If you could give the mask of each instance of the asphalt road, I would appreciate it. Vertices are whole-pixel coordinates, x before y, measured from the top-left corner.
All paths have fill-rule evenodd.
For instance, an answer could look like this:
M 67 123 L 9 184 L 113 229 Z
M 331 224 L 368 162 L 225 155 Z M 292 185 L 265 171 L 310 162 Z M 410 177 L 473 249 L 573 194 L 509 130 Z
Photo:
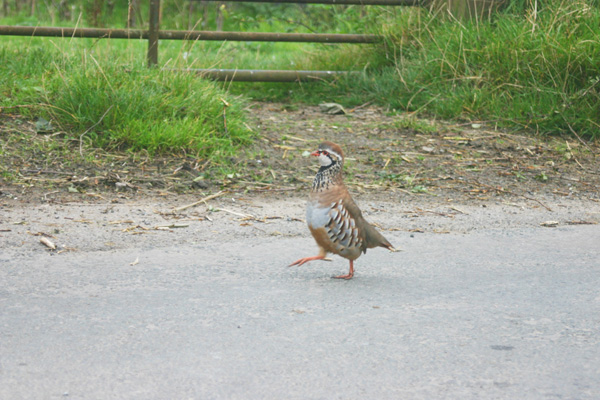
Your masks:
M 122 249 L 58 254 L 22 252 L 15 248 L 0 250 L 0 399 L 495 399 L 600 399 L 600 225 L 550 228 L 492 229 L 463 234 L 414 234 L 392 232 L 385 235 L 404 251 L 371 250 L 356 262 L 356 275 L 352 281 L 332 280 L 329 276 L 347 272 L 347 261 L 336 257 L 333 262 L 313 262 L 298 268 L 285 267 L 290 261 L 316 252 L 311 238 L 239 238 L 216 244 L 209 241 Z

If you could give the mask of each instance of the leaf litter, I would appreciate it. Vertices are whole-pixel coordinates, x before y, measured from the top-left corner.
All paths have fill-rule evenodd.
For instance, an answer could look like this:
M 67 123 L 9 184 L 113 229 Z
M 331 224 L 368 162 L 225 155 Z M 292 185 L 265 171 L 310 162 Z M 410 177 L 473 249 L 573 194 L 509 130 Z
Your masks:
M 307 157 L 323 139 L 341 143 L 346 156 L 345 172 L 347 185 L 357 197 L 367 193 L 370 199 L 383 200 L 400 196 L 420 200 L 478 202 L 499 199 L 510 202 L 514 199 L 526 200 L 530 207 L 550 209 L 545 203 L 546 197 L 584 198 L 600 203 L 600 144 L 580 141 L 570 135 L 546 137 L 532 134 L 506 132 L 480 121 L 457 123 L 419 119 L 413 115 L 396 113 L 369 105 L 346 110 L 346 114 L 330 114 L 317 105 L 291 108 L 279 103 L 251 103 L 249 127 L 259 134 L 254 144 L 242 150 L 225 165 L 184 154 L 150 157 L 144 154 L 88 148 L 64 135 L 39 134 L 39 123 L 14 114 L 0 114 L 0 134 L 3 150 L 0 154 L 1 195 L 28 201 L 65 203 L 75 201 L 115 203 L 142 196 L 168 197 L 177 194 L 197 194 L 198 201 L 173 207 L 172 212 L 178 214 L 232 192 L 270 194 L 287 193 L 291 196 L 306 194 L 316 167 Z M 245 219 L 249 214 L 233 209 L 216 207 L 222 211 Z M 265 217 L 250 215 L 254 221 Z

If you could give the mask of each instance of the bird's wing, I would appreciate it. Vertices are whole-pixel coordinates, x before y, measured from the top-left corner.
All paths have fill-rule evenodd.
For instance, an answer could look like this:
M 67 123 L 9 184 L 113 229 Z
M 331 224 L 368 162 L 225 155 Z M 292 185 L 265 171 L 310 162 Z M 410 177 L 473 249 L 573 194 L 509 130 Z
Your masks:
M 365 252 L 367 248 L 382 247 L 392 250 L 394 249 L 387 239 L 368 222 L 364 218 L 361 211 L 348 193 L 344 200 L 344 206 L 348 211 L 349 215 L 356 220 L 356 223 L 363 241 L 361 250 Z
M 345 205 L 343 200 L 340 200 L 331 204 L 329 214 L 329 219 L 325 227 L 327 234 L 331 241 L 341 247 L 340 251 L 346 248 L 350 248 L 363 247 L 364 237 L 362 236 L 356 220 Z

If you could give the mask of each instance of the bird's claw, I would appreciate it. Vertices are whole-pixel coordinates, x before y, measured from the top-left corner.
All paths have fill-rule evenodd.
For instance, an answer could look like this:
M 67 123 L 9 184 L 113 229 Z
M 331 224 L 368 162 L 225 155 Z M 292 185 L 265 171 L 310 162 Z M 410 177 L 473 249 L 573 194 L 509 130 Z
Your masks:
M 342 279 L 349 280 L 353 278 L 353 274 L 347 274 L 345 275 L 333 276 L 332 279 Z
M 322 256 L 314 256 L 312 257 L 305 257 L 298 260 L 288 265 L 288 267 L 295 266 L 295 265 L 300 266 L 310 261 L 317 260 L 321 260 L 325 258 Z

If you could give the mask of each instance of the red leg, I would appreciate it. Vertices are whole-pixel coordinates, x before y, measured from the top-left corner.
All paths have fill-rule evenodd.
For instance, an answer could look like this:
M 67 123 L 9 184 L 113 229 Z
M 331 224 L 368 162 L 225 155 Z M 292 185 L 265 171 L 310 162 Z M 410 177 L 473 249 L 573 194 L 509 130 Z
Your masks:
M 289 265 L 289 267 L 296 265 L 300 266 L 307 262 L 315 260 L 321 260 L 325 259 L 325 256 L 320 254 L 319 255 L 311 257 L 308 257 L 302 258 L 296 261 Z
M 353 275 L 354 275 L 353 260 L 349 260 L 350 266 L 349 273 L 346 275 L 335 276 L 332 278 L 339 279 L 345 279 L 347 280 L 352 279 Z

